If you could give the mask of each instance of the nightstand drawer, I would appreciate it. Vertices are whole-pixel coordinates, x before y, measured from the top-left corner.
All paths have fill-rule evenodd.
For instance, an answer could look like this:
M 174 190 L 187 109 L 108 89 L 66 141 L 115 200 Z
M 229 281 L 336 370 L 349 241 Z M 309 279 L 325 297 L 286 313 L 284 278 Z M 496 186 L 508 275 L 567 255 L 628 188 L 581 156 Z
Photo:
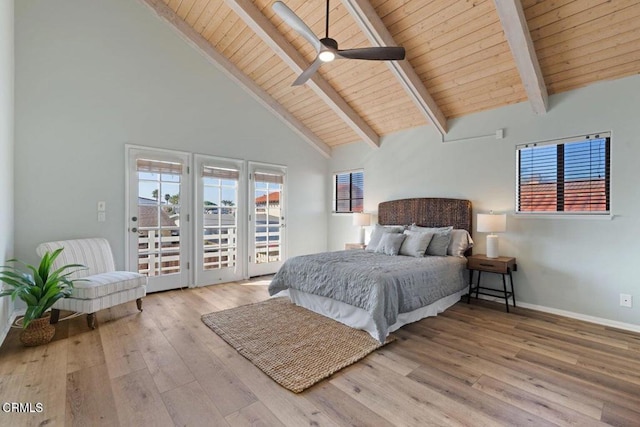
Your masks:
M 366 245 L 365 244 L 357 243 L 346 243 L 345 246 L 345 250 L 366 249 Z
M 467 268 L 473 270 L 479 270 L 488 272 L 503 273 L 503 274 L 508 272 L 508 268 L 510 263 L 499 259 L 500 258 L 494 259 L 468 257 Z

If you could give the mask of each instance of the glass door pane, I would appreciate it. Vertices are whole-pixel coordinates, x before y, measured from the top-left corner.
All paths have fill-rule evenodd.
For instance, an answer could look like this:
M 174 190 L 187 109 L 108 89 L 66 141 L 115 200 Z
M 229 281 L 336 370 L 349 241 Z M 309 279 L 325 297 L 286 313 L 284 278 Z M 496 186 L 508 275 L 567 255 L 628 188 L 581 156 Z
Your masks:
M 263 263 L 276 262 L 281 261 L 281 241 L 280 236 L 283 223 L 283 219 L 281 215 L 280 203 L 283 187 L 283 183 L 263 182 L 255 180 L 255 207 L 254 216 L 256 224 L 255 241 L 255 262 L 259 264 Z
M 141 168 L 141 164 L 148 164 L 149 160 L 141 159 L 138 164 L 138 271 L 149 276 L 157 276 L 180 273 L 180 234 L 179 230 L 181 173 L 172 171 L 171 167 L 181 170 L 182 164 L 155 161 L 156 170 L 151 170 L 147 167 Z
M 272 169 L 263 165 L 253 165 L 251 184 L 252 196 L 250 197 L 253 207 L 251 214 L 252 234 L 252 251 L 249 270 L 250 276 L 275 273 L 284 261 L 285 224 L 284 203 L 285 173 L 283 168 Z
M 130 155 L 129 242 L 129 267 L 149 277 L 149 292 L 181 287 L 188 285 L 188 247 L 186 227 L 182 218 L 189 216 L 184 205 L 186 165 L 188 159 L 172 158 L 168 159 L 166 154 L 155 156 L 151 153 L 133 150 Z
M 197 156 L 196 161 L 199 173 L 198 180 L 198 193 L 197 202 L 199 211 L 197 221 L 198 235 L 200 239 L 198 250 L 198 266 L 196 284 L 201 285 L 238 280 L 242 278 L 241 248 L 241 230 L 239 230 L 240 218 L 243 217 L 241 209 L 241 186 L 243 166 L 242 162 L 225 159 L 219 159 L 206 156 Z

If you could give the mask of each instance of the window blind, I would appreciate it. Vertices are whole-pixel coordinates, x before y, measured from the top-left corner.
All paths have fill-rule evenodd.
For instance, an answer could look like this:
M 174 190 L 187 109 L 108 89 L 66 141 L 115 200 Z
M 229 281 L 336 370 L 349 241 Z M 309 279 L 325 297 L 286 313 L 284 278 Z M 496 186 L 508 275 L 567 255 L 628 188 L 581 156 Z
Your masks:
M 517 146 L 517 212 L 542 213 L 575 213 L 606 214 L 610 213 L 610 132 L 554 141 Z
M 364 177 L 364 171 L 357 171 L 353 172 L 339 173 L 334 175 L 334 204 L 333 208 L 334 212 L 347 213 L 363 211 Z
M 158 173 L 169 174 L 174 174 L 178 175 L 182 174 L 182 164 L 173 162 L 163 161 L 144 159 L 137 159 L 136 163 L 137 171 L 140 172 Z
M 213 178 L 228 180 L 239 180 L 239 171 L 237 170 L 216 167 L 208 166 L 203 166 L 202 177 Z
M 254 172 L 254 180 L 257 182 L 264 182 L 278 184 L 283 184 L 284 182 L 284 176 L 279 174 L 273 174 L 262 172 Z

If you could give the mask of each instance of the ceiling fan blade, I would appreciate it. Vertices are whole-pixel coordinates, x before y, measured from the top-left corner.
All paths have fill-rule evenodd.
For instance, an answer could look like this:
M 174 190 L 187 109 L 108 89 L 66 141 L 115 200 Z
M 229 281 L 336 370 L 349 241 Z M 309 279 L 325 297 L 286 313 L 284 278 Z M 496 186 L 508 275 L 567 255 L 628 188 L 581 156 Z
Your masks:
M 280 1 L 276 1 L 272 7 L 276 14 L 293 29 L 310 43 L 314 48 L 316 52 L 319 52 L 322 46 L 318 38 L 308 26 L 285 4 Z
M 297 86 L 302 85 L 314 75 L 317 71 L 323 62 L 317 57 L 313 63 L 306 69 L 302 72 L 292 85 L 293 86 Z
M 375 60 L 403 60 L 405 57 L 405 49 L 402 47 L 371 47 L 367 48 L 358 48 L 354 49 L 338 50 L 336 54 L 340 57 L 350 59 Z

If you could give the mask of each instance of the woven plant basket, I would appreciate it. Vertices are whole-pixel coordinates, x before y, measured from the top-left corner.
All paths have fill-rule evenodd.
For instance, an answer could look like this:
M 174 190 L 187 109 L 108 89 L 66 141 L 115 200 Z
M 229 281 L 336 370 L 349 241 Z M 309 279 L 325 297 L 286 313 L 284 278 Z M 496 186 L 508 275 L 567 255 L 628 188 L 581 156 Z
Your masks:
M 48 343 L 50 342 L 55 334 L 55 326 L 50 324 L 50 312 L 47 312 L 41 317 L 32 321 L 27 327 L 20 332 L 20 341 L 26 346 L 36 346 Z

